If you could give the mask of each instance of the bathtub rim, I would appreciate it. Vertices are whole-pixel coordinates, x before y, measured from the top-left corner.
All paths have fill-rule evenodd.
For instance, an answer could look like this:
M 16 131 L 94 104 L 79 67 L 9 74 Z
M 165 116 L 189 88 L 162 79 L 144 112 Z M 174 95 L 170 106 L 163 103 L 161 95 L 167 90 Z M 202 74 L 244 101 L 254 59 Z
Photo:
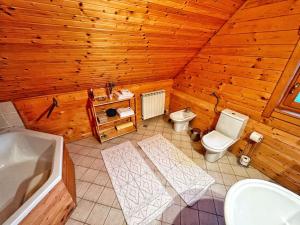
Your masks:
M 0 131 L 0 135 L 10 133 L 24 133 L 24 134 L 44 139 L 55 141 L 55 146 L 53 159 L 51 173 L 49 177 L 45 183 L 24 203 L 2 224 L 5 225 L 16 225 L 22 222 L 23 219 L 31 212 L 58 183 L 62 178 L 63 156 L 63 137 L 61 136 L 46 133 L 27 129 L 23 128 L 8 128 Z

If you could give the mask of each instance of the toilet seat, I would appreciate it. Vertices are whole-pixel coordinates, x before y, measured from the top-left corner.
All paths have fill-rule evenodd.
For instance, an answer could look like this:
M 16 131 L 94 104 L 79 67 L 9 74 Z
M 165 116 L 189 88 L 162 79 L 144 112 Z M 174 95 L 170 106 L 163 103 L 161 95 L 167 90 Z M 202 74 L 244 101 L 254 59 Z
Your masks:
M 236 141 L 215 130 L 213 130 L 213 131 L 203 136 L 202 140 L 202 144 L 208 149 L 215 152 L 221 152 L 225 150 L 233 144 Z

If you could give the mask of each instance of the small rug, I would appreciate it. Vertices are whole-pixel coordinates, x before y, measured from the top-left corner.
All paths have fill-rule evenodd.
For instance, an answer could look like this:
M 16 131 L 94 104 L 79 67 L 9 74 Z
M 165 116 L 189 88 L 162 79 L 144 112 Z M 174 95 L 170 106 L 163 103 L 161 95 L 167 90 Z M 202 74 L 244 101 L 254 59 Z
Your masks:
M 194 162 L 160 134 L 151 137 L 138 142 L 138 144 L 149 158 L 154 164 L 161 173 L 187 204 L 191 206 L 200 199 L 201 196 L 204 195 L 208 188 L 215 182 L 214 179 L 198 166 Z
M 111 179 L 114 188 L 125 218 L 128 225 L 146 225 L 156 218 L 172 203 L 172 199 L 160 182 L 132 144 L 128 141 L 119 145 L 114 146 L 101 152 L 109 175 Z

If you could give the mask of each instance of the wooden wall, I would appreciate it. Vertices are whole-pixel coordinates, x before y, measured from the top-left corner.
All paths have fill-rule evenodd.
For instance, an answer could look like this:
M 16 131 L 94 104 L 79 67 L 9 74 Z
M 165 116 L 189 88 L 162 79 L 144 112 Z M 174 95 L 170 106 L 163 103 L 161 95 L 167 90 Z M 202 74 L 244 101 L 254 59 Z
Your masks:
M 138 0 L 63 0 L 0 0 L 0 101 L 52 94 L 84 90 L 91 87 L 103 87 L 107 81 L 113 81 L 119 84 L 137 83 L 171 78 L 176 75 L 179 71 L 240 6 L 245 0 L 224 0 L 220 1 L 210 0 L 205 1 L 183 0 Z
M 270 118 L 262 117 L 262 113 L 299 40 L 300 8 L 300 1 L 280 0 L 248 0 L 219 31 L 201 50 L 197 56 L 192 60 L 176 78 L 174 82 L 174 92 L 171 97 L 171 111 L 190 105 L 198 113 L 198 117 L 193 124 L 207 130 L 213 128 L 218 118 L 213 111 L 214 104 L 217 100 L 209 94 L 216 92 L 221 98 L 219 110 L 227 107 L 245 114 L 249 115 L 251 119 L 248 124 L 243 140 L 239 141 L 232 150 L 237 154 L 245 150 L 247 138 L 253 130 L 263 133 L 265 138 L 262 144 L 257 148 L 253 157 L 253 165 L 285 186 L 300 193 L 300 120 L 274 111 Z
M 87 90 L 80 91 L 59 94 L 42 96 L 16 100 L 15 99 L 14 103 L 26 127 L 30 129 L 61 135 L 64 136 L 66 142 L 80 139 L 91 135 L 91 127 L 90 125 L 86 107 L 88 98 L 87 97 Z M 166 104 L 165 106 L 167 111 L 169 110 L 170 94 L 174 80 L 168 80 L 163 80 L 155 82 L 140 83 L 131 85 L 125 85 L 116 87 L 115 89 L 126 88 L 130 89 L 135 95 L 137 99 L 137 116 L 138 120 L 141 120 L 141 99 L 140 97 L 141 93 L 162 89 L 166 90 Z M 47 119 L 46 115 L 38 121 L 37 120 L 40 116 L 49 106 L 52 102 L 54 96 L 58 101 L 59 107 L 55 108 L 49 119 Z M 96 94 L 100 94 L 105 93 L 104 88 L 94 90 Z

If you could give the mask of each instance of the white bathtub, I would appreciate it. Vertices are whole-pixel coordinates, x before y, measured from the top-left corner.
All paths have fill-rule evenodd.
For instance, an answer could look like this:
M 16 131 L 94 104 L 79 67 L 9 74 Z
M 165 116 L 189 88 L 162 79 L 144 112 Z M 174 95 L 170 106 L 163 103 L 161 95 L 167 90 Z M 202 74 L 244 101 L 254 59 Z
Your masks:
M 0 131 L 0 224 L 9 225 L 19 224 L 30 212 L 47 194 L 62 178 L 63 139 L 59 136 L 23 129 L 17 129 L 8 129 Z M 27 193 L 31 190 L 30 194 Z

